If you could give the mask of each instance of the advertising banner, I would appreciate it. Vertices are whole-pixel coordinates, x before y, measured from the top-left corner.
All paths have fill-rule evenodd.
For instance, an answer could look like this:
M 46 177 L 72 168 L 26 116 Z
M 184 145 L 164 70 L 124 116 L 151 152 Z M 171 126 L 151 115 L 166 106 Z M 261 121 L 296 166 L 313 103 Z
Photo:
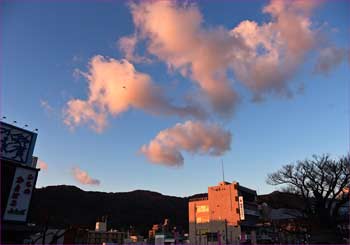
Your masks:
M 4 215 L 4 220 L 10 221 L 14 221 L 25 222 L 26 220 L 31 198 L 35 183 L 37 171 L 20 167 L 17 167 L 16 170 L 11 189 Z
M 239 206 L 240 216 L 240 220 L 244 220 L 245 218 L 244 207 L 243 200 L 243 196 L 239 196 Z
M 0 158 L 2 159 L 16 161 L 26 165 L 31 166 L 32 164 L 32 156 L 36 139 L 37 134 L 33 132 L 2 122 L 0 122 L 0 140 L 1 144 L 0 153 Z

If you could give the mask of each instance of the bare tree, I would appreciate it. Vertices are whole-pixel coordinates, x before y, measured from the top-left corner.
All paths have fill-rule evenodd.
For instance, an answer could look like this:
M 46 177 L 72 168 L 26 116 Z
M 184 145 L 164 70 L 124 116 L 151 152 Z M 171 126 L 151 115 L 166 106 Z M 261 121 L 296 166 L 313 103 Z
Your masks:
M 350 174 L 350 155 L 344 156 L 336 160 L 330 158 L 329 155 L 323 155 L 321 156 L 313 156 L 312 160 L 299 161 L 295 164 L 289 164 L 284 166 L 276 172 L 268 175 L 267 183 L 273 185 L 284 185 L 284 190 L 297 194 L 303 197 L 306 207 L 304 211 L 307 216 L 317 218 L 320 224 L 330 225 L 334 225 L 335 218 L 340 207 L 349 200 Z

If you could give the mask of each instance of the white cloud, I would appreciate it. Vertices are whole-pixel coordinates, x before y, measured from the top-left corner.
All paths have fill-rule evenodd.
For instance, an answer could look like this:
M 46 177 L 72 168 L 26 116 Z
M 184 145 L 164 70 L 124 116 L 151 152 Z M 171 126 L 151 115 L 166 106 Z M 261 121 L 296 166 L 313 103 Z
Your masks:
M 40 102 L 40 106 L 48 113 L 53 113 L 54 111 L 53 107 L 51 106 L 47 100 L 45 100 L 41 99 Z

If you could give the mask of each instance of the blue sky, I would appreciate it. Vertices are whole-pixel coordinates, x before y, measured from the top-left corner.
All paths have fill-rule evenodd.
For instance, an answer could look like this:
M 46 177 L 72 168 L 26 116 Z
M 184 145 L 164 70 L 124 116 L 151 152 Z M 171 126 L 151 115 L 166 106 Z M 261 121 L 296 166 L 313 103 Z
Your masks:
M 271 192 L 276 188 L 265 184 L 267 174 L 279 169 L 282 165 L 310 157 L 314 154 L 330 153 L 334 158 L 344 154 L 349 150 L 349 65 L 346 58 L 326 74 L 314 73 L 317 51 L 310 50 L 288 81 L 289 86 L 295 90 L 302 84 L 304 89 L 290 98 L 267 93 L 264 101 L 257 103 L 251 101 L 252 93 L 245 86 L 237 85 L 241 100 L 232 118 L 228 120 L 214 119 L 224 128 L 232 133 L 231 149 L 221 156 L 194 154 L 182 151 L 185 160 L 182 166 L 172 167 L 152 163 L 144 156 L 138 152 L 141 146 L 151 141 L 160 131 L 187 120 L 176 116 L 153 115 L 134 107 L 116 116 L 108 115 L 108 126 L 101 132 L 97 133 L 86 124 L 77 125 L 72 132 L 64 123 L 63 111 L 68 101 L 75 98 L 86 99 L 88 95 L 88 81 L 83 77 L 73 76 L 76 69 L 87 72 L 90 59 L 96 54 L 117 59 L 124 57 L 116 42 L 122 37 L 133 34 L 135 29 L 128 1 L 88 1 L 83 3 L 79 1 L 1 1 L 1 56 L 1 112 L 9 122 L 16 120 L 19 127 L 25 124 L 40 129 L 34 154 L 48 164 L 48 169 L 40 172 L 37 186 L 65 184 L 76 185 L 86 190 L 117 192 L 144 189 L 156 191 L 170 195 L 186 196 L 206 191 L 208 186 L 216 185 L 221 179 L 221 158 L 224 162 L 226 180 L 237 181 L 241 184 L 258 190 L 258 194 Z M 271 16 L 262 13 L 262 9 L 269 1 L 204 1 L 195 4 L 204 19 L 203 28 L 213 28 L 220 25 L 229 30 L 235 27 L 242 21 L 251 19 L 259 24 L 270 21 Z M 316 28 L 323 28 L 331 45 L 349 51 L 350 18 L 348 14 L 350 9 L 350 1 L 326 1 L 312 12 L 311 19 Z M 189 77 L 182 76 L 179 71 L 171 72 L 162 60 L 153 57 L 152 64 L 139 63 L 134 65 L 138 70 L 151 76 L 154 82 L 170 89 L 167 93 L 177 99 L 193 87 Z M 73 178 L 72 167 L 78 167 L 87 172 L 92 178 L 100 180 L 100 185 L 84 185 Z M 136 50 L 143 55 L 147 55 L 147 41 L 140 44 Z M 53 109 L 47 110 L 41 105 L 43 100 Z

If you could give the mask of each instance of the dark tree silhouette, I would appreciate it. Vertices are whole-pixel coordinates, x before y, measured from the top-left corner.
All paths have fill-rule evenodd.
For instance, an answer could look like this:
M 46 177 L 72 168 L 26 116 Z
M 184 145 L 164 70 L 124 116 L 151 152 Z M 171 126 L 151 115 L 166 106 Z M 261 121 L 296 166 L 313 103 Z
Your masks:
M 305 213 L 309 218 L 313 218 L 318 221 L 321 226 L 334 227 L 335 219 L 340 207 L 349 200 L 350 174 L 350 155 L 344 156 L 336 160 L 330 158 L 329 155 L 323 155 L 321 156 L 313 156 L 313 159 L 309 160 L 299 161 L 295 164 L 289 164 L 284 166 L 276 172 L 268 175 L 267 183 L 273 185 L 284 185 L 285 190 L 302 196 L 305 202 Z

